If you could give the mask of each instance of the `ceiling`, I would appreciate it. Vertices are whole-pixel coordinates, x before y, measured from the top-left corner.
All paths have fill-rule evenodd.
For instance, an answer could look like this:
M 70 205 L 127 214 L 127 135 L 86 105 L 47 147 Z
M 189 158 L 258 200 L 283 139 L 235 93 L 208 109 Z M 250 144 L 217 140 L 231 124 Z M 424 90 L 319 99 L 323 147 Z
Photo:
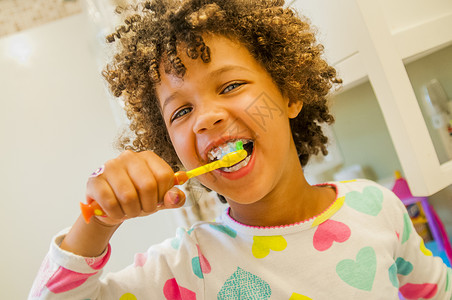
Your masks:
M 65 17 L 82 12 L 82 0 L 0 0 L 0 37 L 8 35 L 27 29 L 31 28 Z

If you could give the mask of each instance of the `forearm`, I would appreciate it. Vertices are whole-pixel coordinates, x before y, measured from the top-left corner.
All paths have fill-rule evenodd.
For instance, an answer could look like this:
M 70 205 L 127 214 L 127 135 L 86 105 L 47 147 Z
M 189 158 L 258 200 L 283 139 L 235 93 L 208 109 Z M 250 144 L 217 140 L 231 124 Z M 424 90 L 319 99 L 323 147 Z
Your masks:
M 76 221 L 68 233 L 63 240 L 60 246 L 62 249 L 81 256 L 88 257 L 96 257 L 102 254 L 106 248 L 113 234 L 120 225 L 110 225 L 102 224 L 97 218 L 93 217 L 88 225 L 81 215 Z

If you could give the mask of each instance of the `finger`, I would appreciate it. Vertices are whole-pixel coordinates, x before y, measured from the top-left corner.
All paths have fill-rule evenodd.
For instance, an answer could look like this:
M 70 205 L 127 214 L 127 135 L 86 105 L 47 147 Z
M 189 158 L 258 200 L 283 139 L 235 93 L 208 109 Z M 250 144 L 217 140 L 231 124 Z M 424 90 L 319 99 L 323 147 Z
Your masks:
M 137 192 L 140 203 L 141 209 L 144 213 L 148 214 L 156 211 L 158 200 L 159 202 L 158 193 L 158 185 L 154 176 L 148 165 L 144 160 L 140 159 L 132 159 L 127 166 L 127 171 L 131 180 L 134 185 Z
M 163 205 L 159 208 L 161 209 L 165 209 L 178 208 L 184 205 L 186 198 L 185 194 L 179 189 L 175 187 L 173 187 L 165 194 L 163 200 Z
M 122 219 L 125 214 L 122 209 L 117 200 L 113 190 L 105 179 L 106 178 L 90 178 L 87 183 L 86 196 L 88 203 L 92 200 L 95 200 L 102 208 L 108 217 L 115 219 Z
M 150 151 L 139 152 L 146 162 L 155 179 L 157 186 L 156 190 L 157 192 L 158 202 L 161 203 L 163 202 L 163 199 L 168 190 L 173 187 L 174 183 L 174 173 L 171 167 L 164 160 L 154 153 Z
M 111 163 L 107 163 L 105 170 L 102 176 L 106 178 L 107 181 L 111 187 L 120 206 L 127 217 L 130 218 L 137 217 L 140 213 L 141 207 L 137 191 L 126 169 L 125 165 L 123 161 L 119 160 Z

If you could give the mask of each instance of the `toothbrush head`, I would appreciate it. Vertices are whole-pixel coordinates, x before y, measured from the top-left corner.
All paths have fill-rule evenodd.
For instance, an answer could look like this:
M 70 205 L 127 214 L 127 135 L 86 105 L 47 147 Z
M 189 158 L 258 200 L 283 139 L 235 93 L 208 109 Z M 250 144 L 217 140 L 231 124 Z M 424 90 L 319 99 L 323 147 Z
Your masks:
M 243 142 L 241 141 L 237 141 L 236 144 L 236 151 L 239 150 L 244 150 L 243 146 Z
M 247 157 L 247 151 L 243 147 L 243 141 L 237 141 L 235 145 L 236 148 L 235 151 L 230 152 L 222 157 L 222 158 L 218 160 L 197 168 L 186 172 L 182 171 L 176 172 L 174 176 L 174 185 L 180 185 L 184 183 L 189 179 L 217 169 L 225 167 L 230 167 L 238 163 Z
M 244 150 L 242 141 L 237 141 L 236 144 L 236 150 L 227 154 L 221 158 L 218 162 L 221 166 L 222 167 L 229 167 L 234 165 L 238 163 L 242 160 L 246 158 L 248 154 L 247 154 L 246 150 Z

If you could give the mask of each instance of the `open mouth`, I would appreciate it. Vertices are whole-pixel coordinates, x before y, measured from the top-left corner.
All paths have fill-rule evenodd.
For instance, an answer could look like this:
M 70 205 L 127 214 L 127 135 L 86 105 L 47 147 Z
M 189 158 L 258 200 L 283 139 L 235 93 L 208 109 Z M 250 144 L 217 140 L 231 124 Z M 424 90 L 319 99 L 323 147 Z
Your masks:
M 254 146 L 253 140 L 245 139 L 234 139 L 236 140 L 231 140 L 210 150 L 208 154 L 209 163 L 220 159 L 227 154 L 236 151 L 236 141 L 243 141 L 243 147 L 247 152 L 247 157 L 241 161 L 230 167 L 225 168 L 221 168 L 220 170 L 228 173 L 237 171 L 242 168 L 246 166 L 250 161 Z

